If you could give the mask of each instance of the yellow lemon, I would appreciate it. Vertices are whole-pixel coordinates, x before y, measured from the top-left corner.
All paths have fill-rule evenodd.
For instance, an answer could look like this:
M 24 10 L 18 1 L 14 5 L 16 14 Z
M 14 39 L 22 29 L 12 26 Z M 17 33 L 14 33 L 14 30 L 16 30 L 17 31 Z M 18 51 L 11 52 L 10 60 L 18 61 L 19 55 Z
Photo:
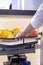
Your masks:
M 8 38 L 14 38 L 14 35 L 11 33 L 9 33 L 7 37 Z
M 19 33 L 20 33 L 20 28 L 14 28 L 16 29 L 12 29 L 14 30 L 12 31 L 15 36 Z
M 6 29 L 2 30 L 1 34 L 0 34 L 2 38 L 6 38 L 8 36 L 8 32 L 10 32 Z
M 1 36 L 1 31 L 3 30 L 0 30 L 0 38 Z
M 1 33 L 0 36 L 1 38 Z

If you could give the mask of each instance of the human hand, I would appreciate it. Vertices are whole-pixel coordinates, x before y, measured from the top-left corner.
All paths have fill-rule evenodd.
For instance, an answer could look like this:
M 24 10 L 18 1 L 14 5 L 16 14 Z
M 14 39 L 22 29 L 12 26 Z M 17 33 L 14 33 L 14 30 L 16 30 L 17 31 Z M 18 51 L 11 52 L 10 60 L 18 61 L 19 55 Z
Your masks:
M 21 38 L 25 36 L 25 32 L 23 31 L 19 33 L 16 37 L 17 38 Z
M 25 33 L 25 31 L 20 32 L 20 33 L 15 37 L 20 38 L 27 36 L 37 36 L 39 32 L 37 31 L 39 30 L 34 30 L 30 33 Z

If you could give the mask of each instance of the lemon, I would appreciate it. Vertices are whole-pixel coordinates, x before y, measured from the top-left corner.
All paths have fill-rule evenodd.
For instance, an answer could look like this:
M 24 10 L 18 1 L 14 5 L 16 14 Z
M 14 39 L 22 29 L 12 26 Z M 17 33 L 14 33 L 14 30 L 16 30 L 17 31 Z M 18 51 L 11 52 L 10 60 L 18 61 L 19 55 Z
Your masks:
M 8 38 L 14 38 L 14 35 L 11 33 L 9 33 L 7 37 Z
M 1 38 L 1 33 L 0 36 Z
M 5 30 L 2 30 L 1 34 L 0 34 L 2 38 L 6 38 L 8 35 L 8 31 L 9 33 L 8 29 L 3 29 Z
M 12 29 L 14 30 L 12 31 L 15 36 L 19 33 L 20 33 L 20 28 L 14 28 L 16 29 Z

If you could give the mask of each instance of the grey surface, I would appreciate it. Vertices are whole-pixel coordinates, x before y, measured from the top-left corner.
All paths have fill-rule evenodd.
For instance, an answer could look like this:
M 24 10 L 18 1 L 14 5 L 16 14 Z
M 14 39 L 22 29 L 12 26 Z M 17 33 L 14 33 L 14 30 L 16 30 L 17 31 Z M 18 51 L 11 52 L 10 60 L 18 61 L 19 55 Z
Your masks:
M 15 49 L 5 48 L 4 50 L 0 50 L 0 55 L 7 55 L 18 54 L 30 53 L 35 53 L 36 48 L 37 49 L 40 49 L 41 46 L 38 44 L 36 44 L 33 48 L 27 49 L 29 48 L 26 49 L 22 48 L 24 49 L 13 50 Z M 0 49 L 2 49 L 1 47 Z M 16 52 L 15 53 L 15 51 L 16 51 Z

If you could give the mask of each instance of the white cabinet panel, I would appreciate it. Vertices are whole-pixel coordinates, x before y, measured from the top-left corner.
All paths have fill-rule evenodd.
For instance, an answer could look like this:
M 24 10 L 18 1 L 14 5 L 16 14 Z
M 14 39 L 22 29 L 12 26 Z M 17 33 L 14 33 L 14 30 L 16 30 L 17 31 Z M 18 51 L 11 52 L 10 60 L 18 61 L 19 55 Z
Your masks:
M 9 9 L 9 8 L 11 1 L 12 0 L 0 0 L 0 9 Z

